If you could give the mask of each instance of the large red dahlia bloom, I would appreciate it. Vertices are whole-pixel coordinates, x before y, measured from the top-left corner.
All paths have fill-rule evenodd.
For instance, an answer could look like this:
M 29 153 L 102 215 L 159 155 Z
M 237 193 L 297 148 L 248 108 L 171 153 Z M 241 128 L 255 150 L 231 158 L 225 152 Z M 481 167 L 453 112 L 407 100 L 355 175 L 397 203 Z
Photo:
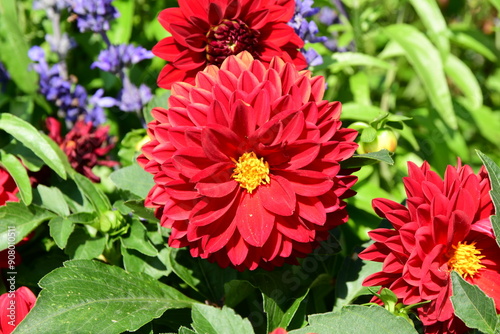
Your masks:
M 163 226 L 172 228 L 168 245 L 175 247 L 189 246 L 192 255 L 218 262 L 223 267 L 230 265 L 238 269 L 279 266 L 285 262 L 296 263 L 296 257 L 302 257 L 311 252 L 318 242 L 327 238 L 328 230 L 347 221 L 346 204 L 341 200 L 355 193 L 349 189 L 357 179 L 339 167 L 339 162 L 350 157 L 358 146 L 353 141 L 357 134 L 355 130 L 341 128 L 340 116 L 341 106 L 339 102 L 323 101 L 324 77 L 312 77 L 309 71 L 298 72 L 295 66 L 277 57 L 272 60 L 268 69 L 248 52 L 226 58 L 221 67 L 209 66 L 195 77 L 195 85 L 179 83 L 173 85 L 168 110 L 157 108 L 152 111 L 156 120 L 148 124 L 151 141 L 143 146 L 143 154 L 138 161 L 146 170 L 154 175 L 155 185 L 147 196 L 146 205 L 155 207 Z
M 16 196 L 16 194 L 19 190 L 14 180 L 8 172 L 4 169 L 0 167 L 0 206 L 5 205 L 7 201 L 19 202 L 19 200 Z
M 467 329 L 461 320 L 455 316 L 451 300 L 452 288 L 450 271 L 454 270 L 469 282 L 478 286 L 488 295 L 494 299 L 500 312 L 500 290 L 497 285 L 500 280 L 500 252 L 493 233 L 489 217 L 494 213 L 494 207 L 489 195 L 490 185 L 487 174 L 484 168 L 476 175 L 468 165 L 463 166 L 459 162 L 457 167 L 448 166 L 443 181 L 425 162 L 419 169 L 414 163 L 409 163 L 409 176 L 404 179 L 407 197 L 406 207 L 398 203 L 385 199 L 374 199 L 373 206 L 378 215 L 389 220 L 395 230 L 380 228 L 369 232 L 370 237 L 376 242 L 359 254 L 362 259 L 383 262 L 383 270 L 366 278 L 363 284 L 367 286 L 381 286 L 391 289 L 406 304 L 412 304 L 428 300 L 432 301 L 418 309 L 418 314 L 424 325 L 425 333 L 464 333 Z
M 299 69 L 307 68 L 307 63 L 304 57 L 299 51 L 304 42 L 287 23 L 294 16 L 295 1 L 291 0 L 203 0 L 197 1 L 179 0 L 179 8 L 169 8 L 162 11 L 159 15 L 159 21 L 166 30 L 173 35 L 160 41 L 152 50 L 155 55 L 168 61 L 158 77 L 158 85 L 169 90 L 174 82 L 182 81 L 192 83 L 196 74 L 210 64 L 220 66 L 227 57 L 246 50 L 256 59 L 268 64 L 274 56 L 282 57 L 285 61 L 294 63 Z

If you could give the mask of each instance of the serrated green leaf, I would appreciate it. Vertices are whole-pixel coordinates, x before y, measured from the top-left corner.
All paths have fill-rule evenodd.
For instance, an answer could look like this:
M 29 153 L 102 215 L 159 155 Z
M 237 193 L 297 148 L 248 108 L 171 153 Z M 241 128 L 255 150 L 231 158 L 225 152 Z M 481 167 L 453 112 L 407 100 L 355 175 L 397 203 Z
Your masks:
M 324 65 L 318 66 L 318 68 L 328 67 L 333 73 L 338 72 L 348 67 L 357 66 L 376 67 L 386 69 L 390 69 L 392 65 L 381 59 L 361 53 L 349 52 L 343 52 L 341 53 L 335 53 L 329 58 L 324 57 Z
M 253 334 L 254 331 L 250 322 L 248 319 L 244 319 L 239 315 L 235 313 L 232 309 L 225 306 L 221 309 L 216 308 L 208 305 L 196 304 L 192 306 L 192 317 L 193 321 L 192 326 L 196 333 L 201 334 Z
M 179 329 L 178 334 L 197 334 L 196 332 L 192 330 L 182 326 Z
M 5 113 L 1 113 L 0 116 L 0 128 L 8 133 L 22 143 L 31 150 L 62 178 L 66 180 L 66 172 L 63 162 L 56 151 L 52 147 L 46 138 L 46 136 L 42 136 L 37 129 L 27 122 L 13 115 Z
M 6 66 L 13 80 L 21 90 L 28 94 L 33 94 L 37 89 L 37 76 L 35 71 L 30 71 L 29 68 L 31 61 L 28 56 L 28 51 L 29 47 L 23 31 L 21 31 L 16 10 L 16 2 L 9 0 L 0 0 L 0 43 L 2 46 L 2 50 L 0 53 L 0 59 Z
M 21 203 L 13 202 L 9 202 L 4 206 L 0 206 L 0 250 L 6 249 L 9 245 L 9 242 L 15 244 L 19 242 L 32 231 L 42 223 L 56 216 L 51 212 L 32 204 L 28 207 Z M 8 237 L 12 236 L 12 232 L 15 237 L 13 242 Z
M 342 168 L 355 168 L 380 162 L 383 162 L 393 166 L 394 162 L 389 151 L 384 149 L 380 151 L 361 154 L 355 154 L 350 158 L 346 160 L 341 162 Z
M 452 54 L 450 54 L 447 58 L 444 64 L 444 68 L 447 75 L 451 78 L 454 83 L 464 94 L 469 102 L 470 109 L 475 110 L 481 107 L 483 103 L 483 97 L 480 85 L 471 69 L 457 57 Z
M 480 157 L 488 172 L 488 176 L 490 181 L 491 187 L 490 195 L 492 199 L 495 209 L 496 215 L 491 217 L 492 226 L 496 237 L 497 244 L 500 246 L 500 189 L 500 167 L 487 156 L 481 152 L 477 151 L 478 156 Z
M 457 273 L 455 271 L 451 272 L 453 288 L 453 294 L 451 298 L 454 307 L 455 313 L 469 328 L 476 328 L 485 333 L 494 334 L 497 323 L 497 317 L 495 305 L 493 299 L 487 296 L 478 286 L 469 284 Z
M 339 312 L 334 312 L 310 315 L 308 319 L 309 325 L 303 328 L 288 332 L 291 334 L 306 334 L 310 333 L 323 334 L 350 334 L 354 333 L 359 334 L 417 334 L 415 328 L 404 318 L 395 316 L 380 306 L 370 306 L 350 305 L 342 308 Z
M 421 19 L 427 30 L 430 38 L 438 48 L 441 54 L 443 60 L 447 58 L 450 52 L 450 44 L 448 38 L 448 31 L 446 22 L 436 1 L 434 0 L 410 0 L 410 2 Z
M 136 330 L 153 319 L 160 317 L 167 309 L 189 308 L 196 302 L 173 288 L 163 284 L 146 275 L 138 273 L 127 273 L 123 269 L 96 261 L 82 260 L 72 260 L 64 263 L 64 267 L 56 269 L 43 278 L 39 284 L 42 289 L 35 306 L 24 320 L 15 330 L 16 334 L 32 334 L 75 333 L 75 329 L 84 329 L 89 333 L 113 334 Z
M 78 173 L 73 173 L 72 177 L 78 187 L 86 197 L 92 204 L 95 209 L 98 213 L 102 213 L 111 210 L 112 208 L 111 204 L 107 196 L 93 183 L 86 177 Z
M 445 78 L 443 66 L 440 55 L 436 49 L 425 36 L 413 26 L 405 24 L 395 24 L 384 29 L 388 37 L 395 41 L 404 49 L 406 57 L 412 66 L 422 82 L 425 91 L 435 109 L 436 109 L 445 123 L 452 129 L 457 129 L 457 120 L 452 104 L 450 92 Z
M 63 217 L 53 217 L 49 222 L 50 234 L 60 249 L 64 249 L 70 236 L 74 229 L 74 223 L 68 219 Z
M 53 187 L 49 187 L 42 185 L 38 185 L 37 190 L 40 196 L 41 202 L 42 202 L 41 206 L 56 213 L 61 216 L 66 217 L 71 213 L 68 206 L 61 191 L 57 188 Z
M 120 169 L 114 172 L 109 177 L 118 188 L 126 190 L 140 197 L 141 198 L 145 198 L 151 189 L 155 184 L 153 180 L 153 176 L 137 164 L 132 164 L 132 165 Z
M 13 155 L 9 154 L 2 150 L 0 150 L 0 166 L 3 166 L 12 177 L 17 185 L 22 201 L 27 205 L 31 204 L 33 198 L 31 184 L 26 169 L 18 159 Z
M 147 231 L 143 224 L 137 219 L 133 219 L 131 223 L 129 233 L 125 236 L 121 238 L 124 247 L 136 250 L 148 256 L 152 257 L 157 255 L 158 251 L 152 244 L 147 237 Z

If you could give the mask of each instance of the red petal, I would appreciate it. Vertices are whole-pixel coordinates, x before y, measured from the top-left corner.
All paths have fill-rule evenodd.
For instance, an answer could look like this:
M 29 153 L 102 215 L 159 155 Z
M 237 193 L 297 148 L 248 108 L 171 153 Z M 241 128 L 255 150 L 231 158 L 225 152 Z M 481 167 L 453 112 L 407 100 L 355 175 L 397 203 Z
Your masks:
M 251 245 L 258 247 L 262 247 L 267 240 L 274 226 L 274 216 L 263 207 L 259 188 L 252 195 L 243 190 L 243 196 L 236 212 L 235 218 L 234 218 L 237 223 L 238 229 L 244 240 Z
M 290 216 L 294 213 L 296 205 L 296 197 L 292 187 L 288 181 L 282 177 L 275 175 L 270 175 L 271 181 L 269 185 L 265 185 L 259 186 L 258 190 L 261 196 L 263 206 L 272 213 L 283 216 Z

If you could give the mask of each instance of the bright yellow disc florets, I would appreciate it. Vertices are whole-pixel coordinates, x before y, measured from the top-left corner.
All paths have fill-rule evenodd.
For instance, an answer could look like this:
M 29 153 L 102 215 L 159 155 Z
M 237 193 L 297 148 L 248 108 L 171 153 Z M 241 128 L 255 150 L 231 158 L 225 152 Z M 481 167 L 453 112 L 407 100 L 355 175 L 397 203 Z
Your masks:
M 240 185 L 240 186 L 244 188 L 251 194 L 253 190 L 257 188 L 260 184 L 270 184 L 269 171 L 269 167 L 268 163 L 263 161 L 263 158 L 258 159 L 254 152 L 245 152 L 237 161 L 232 158 L 233 162 L 235 163 L 235 167 L 233 171 L 232 178 L 236 180 Z
M 450 270 L 454 270 L 459 273 L 462 277 L 466 278 L 467 276 L 472 277 L 481 269 L 486 267 L 481 264 L 481 259 L 485 257 L 481 255 L 481 251 L 475 247 L 475 241 L 470 244 L 459 242 L 458 244 L 453 246 L 454 250 L 448 262 L 448 266 Z

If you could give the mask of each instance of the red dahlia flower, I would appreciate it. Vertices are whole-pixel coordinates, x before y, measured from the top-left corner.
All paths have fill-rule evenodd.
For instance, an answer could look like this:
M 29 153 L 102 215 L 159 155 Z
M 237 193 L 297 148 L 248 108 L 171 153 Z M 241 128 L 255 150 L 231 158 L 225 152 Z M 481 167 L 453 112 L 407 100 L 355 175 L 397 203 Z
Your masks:
M 341 106 L 339 102 L 323 101 L 324 77 L 312 77 L 309 71 L 298 72 L 295 66 L 277 57 L 272 60 L 268 69 L 248 52 L 226 58 L 221 67 L 209 66 L 195 77 L 195 85 L 179 83 L 173 85 L 169 103 L 170 109 L 153 108 L 154 121 L 150 123 L 148 131 L 151 141 L 143 146 L 143 152 L 138 161 L 146 170 L 154 175 L 155 185 L 147 196 L 146 205 L 154 207 L 162 225 L 172 229 L 169 241 L 171 247 L 189 246 L 192 256 L 204 258 L 217 262 L 223 267 L 230 265 L 238 269 L 279 266 L 285 262 L 296 263 L 296 257 L 303 257 L 312 251 L 318 242 L 327 238 L 328 230 L 347 221 L 346 204 L 341 200 L 355 193 L 349 189 L 357 179 L 339 167 L 339 162 L 350 157 L 358 146 L 353 141 L 357 134 L 355 130 L 341 128 L 340 116 Z
M 49 137 L 57 143 L 66 154 L 72 167 L 78 172 L 84 175 L 94 182 L 99 182 L 100 178 L 93 173 L 92 169 L 95 165 L 99 165 L 111 167 L 119 163 L 111 160 L 106 156 L 115 145 L 109 143 L 108 126 L 102 126 L 94 127 L 92 122 L 86 122 L 79 120 L 63 139 L 61 136 L 61 125 L 55 118 L 49 117 L 46 121 L 46 125 L 49 131 Z
M 220 66 L 228 56 L 237 54 L 242 51 L 247 51 L 256 59 L 268 64 L 274 56 L 282 57 L 285 61 L 294 63 L 299 69 L 307 68 L 307 63 L 304 57 L 299 51 L 304 42 L 287 23 L 293 17 L 295 8 L 295 1 L 291 0 L 203 0 L 197 1 L 179 0 L 179 8 L 169 8 L 162 11 L 159 15 L 159 21 L 172 36 L 161 40 L 152 50 L 155 55 L 168 61 L 158 77 L 158 86 L 170 90 L 172 83 L 180 81 L 193 83 L 195 75 L 210 64 Z
M 0 167 L 0 206 L 4 205 L 9 201 L 17 202 L 20 200 L 16 196 L 16 194 L 19 190 L 16 184 L 11 176 L 7 171 Z
M 37 298 L 28 287 L 20 287 L 15 292 L 9 293 L 10 292 L 5 293 L 0 296 L 0 334 L 10 334 L 15 328 L 25 317 L 33 307 Z
M 460 160 L 457 167 L 448 166 L 443 181 L 425 162 L 419 169 L 414 163 L 409 163 L 409 176 L 404 179 L 407 197 L 406 207 L 398 203 L 385 199 L 374 199 L 373 206 L 378 215 L 389 220 L 395 230 L 380 228 L 369 232 L 370 237 L 376 242 L 359 254 L 362 259 L 383 262 L 383 270 L 366 278 L 363 284 L 367 286 L 382 286 L 390 289 L 407 305 L 429 300 L 431 301 L 418 309 L 418 314 L 424 325 L 424 333 L 464 333 L 467 329 L 461 320 L 455 316 L 450 298 L 452 294 L 451 271 L 455 270 L 467 281 L 480 287 L 486 294 L 494 299 L 498 312 L 500 308 L 500 290 L 497 285 L 500 280 L 500 252 L 493 233 L 489 217 L 494 213 L 494 207 L 489 195 L 490 185 L 487 174 L 484 168 L 476 175 L 468 165 L 462 166 Z

